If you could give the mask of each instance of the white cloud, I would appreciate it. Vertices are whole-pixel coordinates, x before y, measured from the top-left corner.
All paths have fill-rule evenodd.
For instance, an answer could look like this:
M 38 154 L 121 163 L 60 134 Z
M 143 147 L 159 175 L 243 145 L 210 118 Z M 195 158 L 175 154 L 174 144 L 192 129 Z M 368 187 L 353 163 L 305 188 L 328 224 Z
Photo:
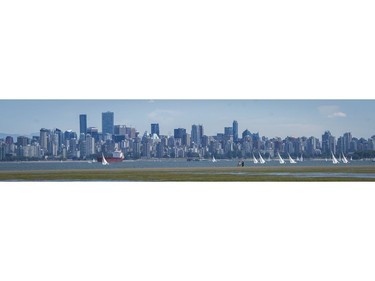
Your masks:
M 328 115 L 329 118 L 344 117 L 348 116 L 345 114 L 347 113 L 341 112 L 335 112 L 332 114 Z
M 340 112 L 340 107 L 335 105 L 324 105 L 318 107 L 318 111 L 323 115 L 328 117 L 329 118 L 343 118 L 347 116 L 347 114 L 341 111 Z

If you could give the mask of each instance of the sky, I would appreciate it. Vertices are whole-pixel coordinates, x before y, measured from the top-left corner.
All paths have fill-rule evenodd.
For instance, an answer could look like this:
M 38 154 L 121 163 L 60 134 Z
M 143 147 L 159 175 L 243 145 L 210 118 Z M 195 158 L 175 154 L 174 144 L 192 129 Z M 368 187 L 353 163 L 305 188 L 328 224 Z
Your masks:
M 320 138 L 324 131 L 329 130 L 337 137 L 346 132 L 351 132 L 353 136 L 368 138 L 375 135 L 375 116 L 373 112 L 375 105 L 375 100 L 216 100 L 212 99 L 202 100 L 165 100 L 158 99 L 154 100 L 0 100 L 1 105 L 0 118 L 0 133 L 29 135 L 39 133 L 40 128 L 71 130 L 79 132 L 79 114 L 87 114 L 87 127 L 97 127 L 101 132 L 101 112 L 113 111 L 115 124 L 133 126 L 142 134 L 146 131 L 151 132 L 150 123 L 159 123 L 160 133 L 164 135 L 173 135 L 174 128 L 185 128 L 190 133 L 192 124 L 203 124 L 205 135 L 214 135 L 224 132 L 224 127 L 231 127 L 233 120 L 237 120 L 240 134 L 247 128 L 250 132 L 270 137 L 304 136 L 308 137 L 313 136 Z

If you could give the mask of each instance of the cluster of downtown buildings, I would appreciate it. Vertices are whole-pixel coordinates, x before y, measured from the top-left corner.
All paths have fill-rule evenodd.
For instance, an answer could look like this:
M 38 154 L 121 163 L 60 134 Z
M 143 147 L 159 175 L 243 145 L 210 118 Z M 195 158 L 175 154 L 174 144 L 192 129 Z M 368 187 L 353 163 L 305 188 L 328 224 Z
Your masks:
M 302 155 L 306 157 L 329 157 L 332 153 L 337 155 L 343 153 L 347 155 L 362 151 L 375 151 L 375 135 L 368 139 L 353 137 L 349 131 L 336 139 L 329 131 L 324 132 L 321 139 L 313 137 L 289 137 L 282 139 L 278 137 L 272 138 L 262 137 L 257 133 L 251 133 L 248 129 L 239 134 L 238 121 L 233 121 L 232 127 L 224 127 L 223 133 L 218 133 L 214 136 L 205 136 L 203 125 L 192 125 L 190 132 L 184 128 L 175 128 L 173 136 L 161 135 L 158 123 L 151 124 L 151 133 L 140 134 L 136 129 L 125 125 L 114 125 L 114 112 L 102 112 L 102 131 L 100 132 L 97 127 L 87 127 L 87 115 L 83 114 L 79 115 L 80 134 L 69 130 L 64 132 L 59 129 L 40 129 L 40 135 L 31 137 L 20 136 L 15 140 L 10 136 L 0 140 L 0 161 L 54 159 L 58 160 L 71 159 L 75 160 L 92 159 L 103 154 L 109 156 L 116 151 L 120 151 L 125 155 L 125 159 L 154 158 L 209 158 L 213 156 L 217 158 L 251 158 L 255 154 L 260 153 L 266 157 L 272 157 L 276 154 L 296 156 Z

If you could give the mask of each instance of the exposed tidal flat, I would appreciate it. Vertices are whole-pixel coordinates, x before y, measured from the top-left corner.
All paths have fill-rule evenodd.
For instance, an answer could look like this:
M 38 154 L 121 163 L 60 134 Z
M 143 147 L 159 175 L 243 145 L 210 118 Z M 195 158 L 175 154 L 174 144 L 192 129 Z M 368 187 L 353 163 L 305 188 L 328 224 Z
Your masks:
M 112 164 L 111 168 L 98 164 L 94 167 L 85 169 L 49 169 L 27 170 L 0 170 L 0 181 L 139 181 L 143 182 L 164 181 L 172 181 L 176 182 L 181 181 L 202 182 L 206 181 L 227 182 L 255 181 L 264 182 L 299 181 L 375 181 L 375 165 L 370 163 L 362 163 L 358 165 L 353 164 L 345 165 L 267 165 L 251 165 L 243 167 L 218 166 L 214 167 L 210 166 L 191 167 L 150 167 L 144 168 L 124 167 L 121 165 Z

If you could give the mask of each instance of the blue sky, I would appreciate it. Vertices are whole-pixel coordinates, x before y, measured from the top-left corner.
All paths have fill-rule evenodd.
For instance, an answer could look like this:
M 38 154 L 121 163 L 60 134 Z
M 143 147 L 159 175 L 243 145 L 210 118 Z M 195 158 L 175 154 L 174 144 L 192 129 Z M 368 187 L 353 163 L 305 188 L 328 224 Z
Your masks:
M 0 123 L 0 132 L 12 134 L 29 134 L 38 132 L 43 127 L 52 129 L 56 127 L 64 131 L 70 129 L 79 132 L 79 114 L 87 114 L 88 126 L 97 126 L 101 131 L 101 113 L 107 111 L 113 111 L 115 115 L 115 124 L 122 124 L 134 127 L 143 134 L 146 130 L 150 133 L 150 123 L 160 123 L 161 134 L 173 134 L 173 128 L 186 128 L 189 132 L 192 124 L 202 124 L 206 135 L 214 135 L 219 132 L 224 132 L 224 127 L 231 126 L 234 119 L 238 121 L 240 133 L 246 129 L 270 137 L 278 136 L 282 137 L 291 136 L 311 136 L 320 137 L 325 130 L 330 130 L 333 135 L 339 136 L 348 131 L 352 132 L 353 136 L 368 138 L 375 134 L 375 119 L 373 111 L 375 107 L 375 100 L 1 100 Z

